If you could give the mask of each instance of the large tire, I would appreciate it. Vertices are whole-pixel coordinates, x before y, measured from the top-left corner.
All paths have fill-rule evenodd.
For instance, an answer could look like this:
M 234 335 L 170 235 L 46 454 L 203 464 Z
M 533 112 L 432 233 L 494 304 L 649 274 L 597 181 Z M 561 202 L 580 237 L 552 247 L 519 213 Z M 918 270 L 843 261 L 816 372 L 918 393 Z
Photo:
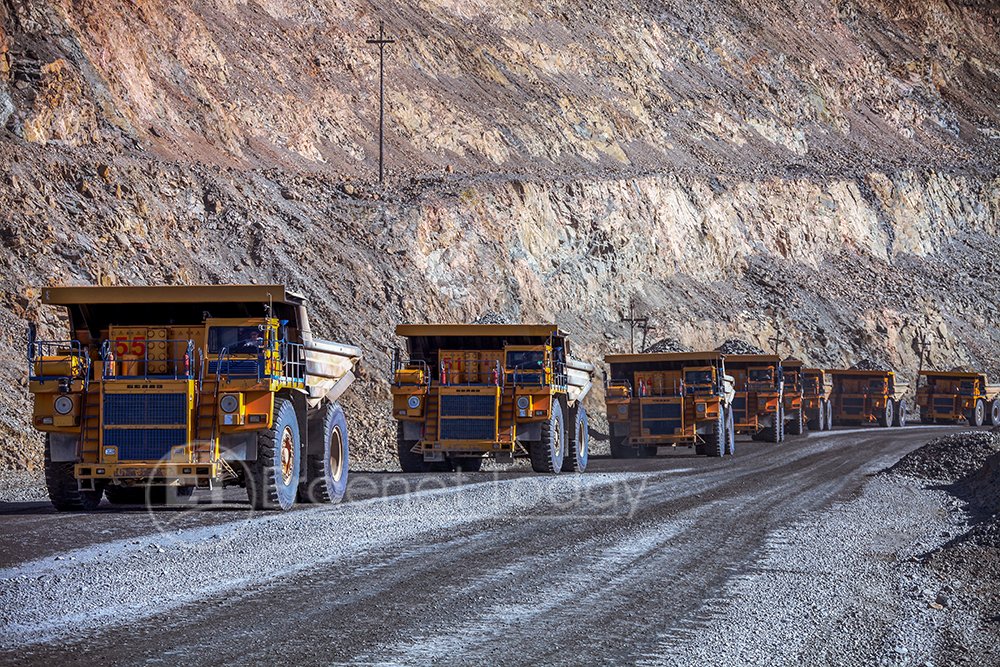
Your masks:
M 249 465 L 247 480 L 247 492 L 251 505 L 255 510 L 270 509 L 288 510 L 294 505 L 298 494 L 301 472 L 302 441 L 297 411 L 291 400 L 276 397 L 274 401 L 273 423 L 271 428 L 258 433 L 257 450 L 257 459 Z
M 81 491 L 74 475 L 74 462 L 51 462 L 50 439 L 46 434 L 44 454 L 45 480 L 50 500 L 57 511 L 95 511 L 100 504 L 104 489 L 100 487 L 95 491 Z
M 823 402 L 824 407 L 825 405 L 826 417 L 826 424 L 825 429 L 829 431 L 833 430 L 834 423 L 833 420 L 833 410 L 829 401 L 828 400 Z
M 405 473 L 416 473 L 432 471 L 433 466 L 424 460 L 423 454 L 411 451 L 413 447 L 418 443 L 416 441 L 404 439 L 404 424 L 401 422 L 397 422 L 397 454 L 401 469 Z
M 626 438 L 621 436 L 610 436 L 610 451 L 612 459 L 633 459 L 639 457 L 638 448 L 625 443 Z
M 985 421 L 985 405 L 982 399 L 977 399 L 975 406 L 968 412 L 967 417 L 970 426 L 975 427 L 982 427 Z
M 825 426 L 825 415 L 824 404 L 822 400 L 820 400 L 815 417 L 807 421 L 807 426 L 810 431 L 815 432 L 824 430 Z
M 778 410 L 774 415 L 772 425 L 764 428 L 759 433 L 760 440 L 777 444 L 782 442 L 784 438 L 784 414 L 783 407 L 779 405 Z
M 320 409 L 319 415 L 310 422 L 308 455 L 306 459 L 306 479 L 299 496 L 300 501 L 316 503 L 339 503 L 346 493 L 349 473 L 349 442 L 346 418 L 342 407 L 337 403 L 325 403 Z
M 788 432 L 791 435 L 803 435 L 805 428 L 804 417 L 802 409 L 795 411 L 795 415 L 790 422 Z
M 893 399 L 889 398 L 886 402 L 883 412 L 879 415 L 877 417 L 879 425 L 883 427 L 888 427 L 892 426 L 894 419 L 895 407 Z
M 720 457 L 724 456 L 726 449 L 726 425 L 727 421 L 724 412 L 720 409 L 720 413 L 716 421 L 714 428 L 713 433 L 706 437 L 706 454 L 710 457 Z
M 726 454 L 731 456 L 735 455 L 735 437 L 734 414 L 731 407 L 727 409 L 726 434 Z
M 541 440 L 531 443 L 529 452 L 532 468 L 535 472 L 544 473 L 557 473 L 561 472 L 566 449 L 566 424 L 562 401 L 553 400 L 550 418 L 541 425 Z
M 986 415 L 987 424 L 993 426 L 1000 426 L 1000 398 L 994 398 L 991 402 Z
M 907 405 L 905 399 L 901 399 L 896 402 L 894 408 L 894 416 L 893 425 L 896 427 L 905 427 L 907 422 L 907 415 L 906 417 Z
M 584 406 L 579 403 L 571 412 L 571 420 L 572 430 L 569 434 L 568 445 L 562 466 L 562 472 L 584 472 L 589 462 L 589 420 Z

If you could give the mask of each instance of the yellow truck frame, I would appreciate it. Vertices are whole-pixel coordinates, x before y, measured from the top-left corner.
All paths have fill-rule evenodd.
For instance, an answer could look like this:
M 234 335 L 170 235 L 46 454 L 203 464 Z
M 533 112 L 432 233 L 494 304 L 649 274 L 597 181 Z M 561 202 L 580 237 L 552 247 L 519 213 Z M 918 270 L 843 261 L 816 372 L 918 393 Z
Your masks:
M 917 390 L 917 404 L 920 410 L 920 419 L 923 424 L 942 423 L 957 423 L 965 419 L 971 426 L 979 427 L 983 425 L 1000 426 L 1000 385 L 989 385 L 986 374 L 973 372 L 953 372 L 921 371 L 918 376 L 918 383 L 921 378 L 925 381 Z
M 800 382 L 802 389 L 802 407 L 810 430 L 816 431 L 831 430 L 833 426 L 833 413 L 829 403 L 830 387 L 826 373 L 823 369 L 817 368 L 801 368 Z
M 244 485 L 253 508 L 289 508 L 297 501 L 340 501 L 346 488 L 349 459 L 348 435 L 344 412 L 336 402 L 351 383 L 362 352 L 357 347 L 315 339 L 311 333 L 303 299 L 279 285 L 244 286 L 59 287 L 42 289 L 42 302 L 66 308 L 70 331 L 66 340 L 40 340 L 32 324 L 28 334 L 29 390 L 34 395 L 33 426 L 45 434 L 46 480 L 51 501 L 58 510 L 95 510 L 105 494 L 111 503 L 158 502 L 221 485 Z
M 396 334 L 405 339 L 405 354 L 397 348 L 393 356 L 391 388 L 393 417 L 397 420 L 397 452 L 403 472 L 458 470 L 478 471 L 486 457 L 510 462 L 515 456 L 528 456 L 536 473 L 584 472 L 589 459 L 588 417 L 582 401 L 592 387 L 593 366 L 570 357 L 568 335 L 552 324 L 471 325 L 455 324 L 413 324 L 397 326 Z
M 785 440 L 785 416 L 783 398 L 783 368 L 780 356 L 763 354 L 759 355 L 725 355 L 726 371 L 733 376 L 735 393 L 733 401 L 736 433 L 750 434 L 753 440 L 780 443 Z
M 834 425 L 868 425 L 877 424 L 883 427 L 901 427 L 907 424 L 907 406 L 904 396 L 909 384 L 898 381 L 893 371 L 868 370 L 849 370 L 835 369 L 826 371 L 831 380 L 830 406 Z
M 735 454 L 735 433 L 732 403 L 734 395 L 732 376 L 727 375 L 723 353 L 710 352 L 675 353 L 618 354 L 606 356 L 606 406 L 609 423 L 612 458 L 642 458 L 655 456 L 659 446 L 692 447 L 699 454 L 717 457 Z

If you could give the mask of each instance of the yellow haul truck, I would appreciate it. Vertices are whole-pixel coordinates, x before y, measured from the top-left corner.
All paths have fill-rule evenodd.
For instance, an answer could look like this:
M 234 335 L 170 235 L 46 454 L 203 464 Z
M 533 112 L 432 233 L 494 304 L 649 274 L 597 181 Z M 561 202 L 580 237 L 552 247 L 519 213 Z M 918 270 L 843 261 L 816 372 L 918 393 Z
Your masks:
M 753 354 L 749 355 L 725 355 L 726 370 L 734 377 L 735 396 L 733 402 L 736 433 L 745 433 L 751 435 L 753 440 L 779 443 L 785 440 L 782 366 L 780 356 Z
M 303 298 L 276 286 L 63 287 L 42 289 L 43 302 L 67 308 L 69 319 L 68 340 L 38 340 L 33 324 L 28 335 L 29 387 L 34 396 L 33 426 L 45 433 L 45 474 L 50 498 L 58 510 L 94 510 L 105 494 L 111 503 L 133 503 L 227 485 L 244 485 L 253 508 L 291 507 L 296 501 L 335 502 L 343 498 L 349 462 L 347 426 L 337 399 L 353 381 L 360 348 L 312 338 Z
M 788 435 L 801 435 L 805 432 L 806 420 L 803 404 L 804 400 L 802 382 L 802 370 L 804 365 L 802 361 L 789 357 L 782 362 L 783 389 L 782 393 L 783 399 L 783 408 L 785 423 L 784 427 Z
M 894 371 L 880 370 L 850 370 L 828 370 L 832 385 L 829 405 L 832 412 L 832 417 L 834 425 L 862 425 L 877 424 L 883 427 L 906 426 L 907 405 L 904 396 L 909 384 L 897 381 Z
M 609 355 L 604 358 L 608 368 L 606 379 L 606 402 L 613 458 L 655 457 L 659 446 L 679 446 L 694 447 L 697 453 L 717 457 L 734 454 L 735 446 L 734 415 L 732 403 L 734 397 L 733 378 L 726 373 L 723 353 L 713 352 L 630 354 Z
M 989 385 L 985 374 L 972 372 L 947 372 L 921 371 L 919 377 L 924 379 L 924 384 L 917 389 L 917 403 L 920 409 L 920 419 L 923 424 L 940 423 L 957 423 L 962 420 L 967 420 L 970 426 L 981 426 L 985 423 L 994 426 L 1000 426 L 1000 385 Z
M 402 325 L 395 332 L 406 339 L 405 358 L 397 349 L 393 361 L 393 416 L 397 421 L 397 449 L 402 471 L 479 470 L 486 456 L 509 462 L 515 456 L 528 455 L 535 472 L 583 472 L 589 459 L 588 419 L 582 401 L 592 386 L 593 365 L 571 358 L 566 334 L 551 324 L 530 325 Z
M 800 380 L 802 391 L 802 405 L 809 429 L 815 431 L 831 430 L 833 413 L 829 403 L 830 389 L 825 370 L 817 368 L 802 368 L 800 376 Z

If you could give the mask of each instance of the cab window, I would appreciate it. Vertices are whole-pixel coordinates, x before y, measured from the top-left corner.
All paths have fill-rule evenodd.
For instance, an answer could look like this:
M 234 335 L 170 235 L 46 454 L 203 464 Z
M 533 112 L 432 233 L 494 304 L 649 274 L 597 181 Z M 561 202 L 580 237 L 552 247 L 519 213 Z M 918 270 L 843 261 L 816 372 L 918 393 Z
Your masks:
M 544 367 L 544 351 L 507 351 L 507 368 L 510 370 L 520 370 L 524 371 L 539 370 Z
M 705 384 L 713 384 L 713 374 L 711 370 L 690 370 L 685 372 L 685 382 L 690 385 Z
M 239 355 L 257 354 L 264 343 L 264 332 L 260 330 L 258 326 L 221 326 L 208 328 L 208 347 L 210 353 L 217 354 L 225 348 L 230 354 Z
M 772 369 L 768 368 L 769 369 L 750 369 L 748 375 L 750 382 L 771 382 L 773 378 L 773 374 Z

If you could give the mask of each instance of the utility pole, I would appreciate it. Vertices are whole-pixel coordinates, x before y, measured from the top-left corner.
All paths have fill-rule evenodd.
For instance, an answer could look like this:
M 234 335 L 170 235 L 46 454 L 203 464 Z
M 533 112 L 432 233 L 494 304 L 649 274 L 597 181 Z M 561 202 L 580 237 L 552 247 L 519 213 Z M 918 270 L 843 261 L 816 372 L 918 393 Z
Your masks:
M 773 354 L 777 357 L 779 354 L 779 346 L 782 344 L 790 345 L 790 342 L 788 338 L 783 336 L 779 333 L 777 333 L 768 340 L 773 345 Z
M 649 324 L 649 320 L 648 316 L 637 317 L 635 311 L 635 301 L 631 300 L 628 316 L 622 316 L 621 322 L 630 324 L 630 353 L 635 353 L 635 332 L 637 328 L 641 330 L 643 334 L 642 343 L 642 351 L 646 346 L 646 340 L 648 332 L 653 328 Z
M 379 50 L 379 184 L 382 185 L 384 181 L 384 169 L 383 164 L 384 150 L 383 146 L 384 120 L 384 50 L 386 45 L 395 43 L 395 40 L 386 37 L 384 29 L 384 23 L 380 18 L 379 25 L 379 32 L 377 37 L 373 36 L 369 37 L 366 41 L 367 44 L 374 44 L 378 46 Z
M 921 332 L 916 339 L 916 346 L 918 354 L 918 371 L 914 385 L 914 392 L 919 387 L 920 373 L 923 369 L 923 366 L 925 355 L 931 346 L 931 343 L 927 336 L 926 332 Z

